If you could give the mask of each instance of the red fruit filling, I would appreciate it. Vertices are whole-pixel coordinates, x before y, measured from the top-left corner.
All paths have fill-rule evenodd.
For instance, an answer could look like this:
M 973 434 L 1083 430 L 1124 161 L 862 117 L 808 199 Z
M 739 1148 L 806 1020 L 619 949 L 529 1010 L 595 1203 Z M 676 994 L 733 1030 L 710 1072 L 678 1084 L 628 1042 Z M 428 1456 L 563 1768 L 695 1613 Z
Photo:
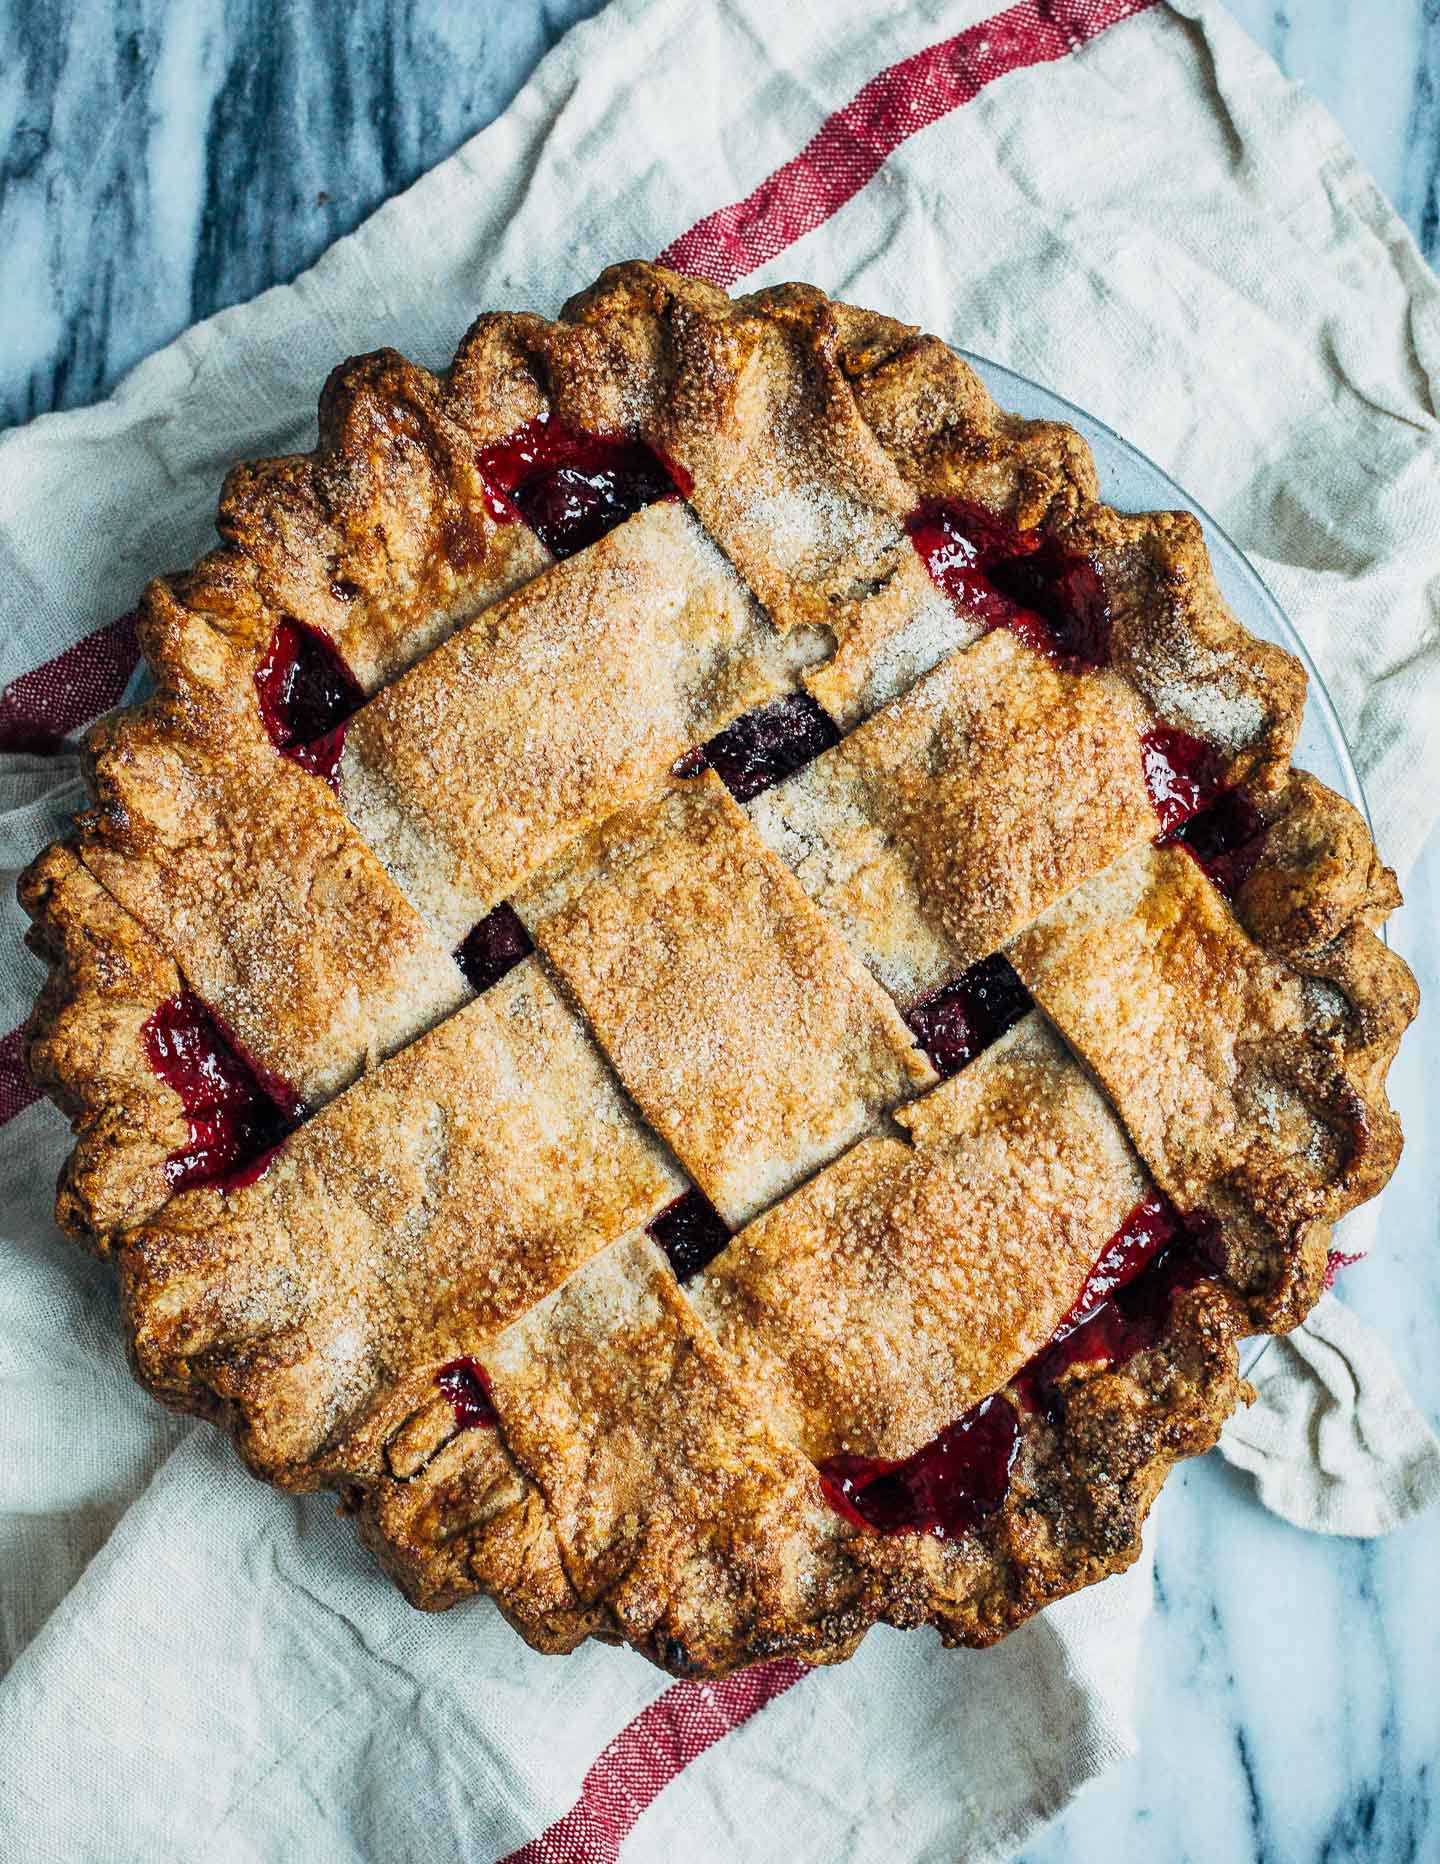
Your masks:
M 347 720 L 363 701 L 363 693 L 331 641 L 319 630 L 287 617 L 278 623 L 254 675 L 263 723 L 272 742 L 288 757 L 335 787 Z
M 996 952 L 972 965 L 959 979 L 942 987 L 907 1011 L 905 1019 L 939 1074 L 949 1079 L 1016 1022 L 1032 1007 L 1032 998 L 1004 956 Z
M 484 1369 L 472 1358 L 459 1358 L 445 1365 L 436 1376 L 436 1383 L 450 1403 L 460 1430 L 496 1426 L 498 1419 L 489 1395 L 490 1381 Z
M 687 1281 L 723 1250 L 730 1240 L 730 1233 L 719 1214 L 699 1190 L 691 1189 L 664 1209 L 647 1227 L 648 1233 L 664 1251 L 678 1280 Z
M 1226 787 L 1228 769 L 1225 759 L 1213 746 L 1176 727 L 1156 726 L 1141 736 L 1144 775 L 1161 827 L 1154 844 L 1181 846 L 1190 854 L 1226 898 L 1232 898 L 1258 861 L 1265 826 L 1253 804 L 1240 790 Z
M 1141 735 L 1143 775 L 1161 827 L 1162 838 L 1168 838 L 1188 821 L 1217 802 L 1225 788 L 1227 764 L 1213 746 L 1179 728 L 1160 725 Z
M 1157 845 L 1178 844 L 1196 861 L 1225 898 L 1232 899 L 1259 861 L 1265 827 L 1255 807 L 1241 791 L 1231 790 L 1173 831 L 1157 838 Z
M 523 924 L 510 906 L 503 902 L 473 927 L 453 953 L 456 962 L 477 993 L 483 992 L 500 979 L 533 950 L 533 944 Z
M 840 731 L 821 707 L 805 693 L 792 693 L 744 715 L 712 739 L 686 753 L 671 769 L 674 776 L 693 777 L 708 766 L 716 771 L 737 801 L 743 803 L 782 780 L 840 741 Z
M 281 1142 L 298 1122 L 302 1107 L 292 1088 L 247 1057 L 217 1018 L 192 991 L 184 990 L 160 1005 L 143 1027 L 144 1048 L 151 1068 L 178 1094 L 189 1122 L 190 1142 L 166 1161 L 165 1180 L 175 1191 L 211 1183 L 226 1191 L 252 1182 L 262 1174 Z
M 567 557 L 590 545 L 634 513 L 655 502 L 688 496 L 692 485 L 688 474 L 633 433 L 597 434 L 575 432 L 552 416 L 529 423 L 505 440 L 481 450 L 478 463 L 488 489 L 490 514 L 500 523 L 523 519 L 556 557 Z
M 1135 1206 L 1095 1263 L 1078 1297 L 1049 1340 L 1011 1382 L 1022 1404 L 1055 1420 L 1063 1407 L 1062 1376 L 1073 1364 L 1112 1365 L 1155 1343 L 1167 1320 L 1173 1293 L 1214 1272 L 1206 1258 L 1214 1246 L 1216 1228 L 1208 1218 L 1185 1218 L 1156 1190 Z M 999 1392 L 983 1400 L 902 1462 L 843 1455 L 819 1464 L 823 1492 L 833 1508 L 855 1524 L 888 1534 L 926 1533 L 943 1540 L 961 1535 L 1003 1504 L 1019 1444 L 1019 1411 Z
M 1018 1413 L 999 1393 L 980 1402 L 901 1463 L 841 1454 L 820 1464 L 821 1488 L 832 1508 L 854 1524 L 887 1534 L 927 1533 L 942 1541 L 959 1537 L 1000 1506 L 1008 1490 L 1012 1466 L 1019 1446 Z
M 1218 1227 L 1203 1213 L 1184 1218 L 1158 1190 L 1137 1205 L 1097 1262 L 1074 1305 L 1045 1346 L 1030 1361 L 1013 1383 L 1024 1403 L 1055 1421 L 1063 1406 L 1062 1375 L 1077 1363 L 1112 1366 L 1155 1344 L 1167 1321 L 1173 1294 L 1216 1272 L 1213 1258 L 1218 1240 Z
M 942 499 L 925 502 L 906 520 L 906 530 L 936 584 L 959 610 L 991 627 L 1004 626 L 1064 671 L 1077 672 L 1105 665 L 1109 657 L 1110 621 L 1107 595 L 1097 566 L 1091 558 L 1068 550 L 1043 532 L 1021 529 L 974 503 Z

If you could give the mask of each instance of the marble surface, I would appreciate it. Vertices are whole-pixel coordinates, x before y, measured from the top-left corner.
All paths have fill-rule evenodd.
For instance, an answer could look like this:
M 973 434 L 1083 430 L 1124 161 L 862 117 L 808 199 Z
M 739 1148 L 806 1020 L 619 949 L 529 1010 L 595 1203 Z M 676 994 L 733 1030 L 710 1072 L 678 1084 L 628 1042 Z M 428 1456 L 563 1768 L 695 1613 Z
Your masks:
M 91 400 L 188 323 L 288 276 L 504 107 L 547 46 L 599 0 L 420 0 L 390 9 L 299 0 L 274 8 L 244 0 L 12 0 L 0 13 L 0 425 Z M 1173 1478 L 1156 1508 L 1157 1604 L 1142 1659 L 1142 1753 L 1095 1784 L 1025 1855 L 1026 1864 L 1142 1858 L 1215 1864 L 1440 1859 L 1435 1756 L 1440 1750 L 1440 1517 L 1432 1516 L 1381 1542 L 1340 1542 L 1297 1533 L 1256 1506 L 1247 1480 L 1210 1456 Z M 1242 23 L 1333 109 L 1434 262 L 1440 252 L 1440 3 L 1430 0 L 1232 0 Z M 1430 1007 L 1403 1052 L 1393 1084 L 1411 1142 L 1384 1204 L 1383 1252 L 1345 1277 L 1344 1298 L 1382 1332 L 1423 1408 L 1440 1415 L 1440 1257 L 1435 1188 L 1440 1121 L 1426 1076 L 1440 1036 L 1440 965 L 1431 948 L 1440 913 L 1440 847 L 1433 841 L 1412 877 L 1393 935 L 1428 987 Z

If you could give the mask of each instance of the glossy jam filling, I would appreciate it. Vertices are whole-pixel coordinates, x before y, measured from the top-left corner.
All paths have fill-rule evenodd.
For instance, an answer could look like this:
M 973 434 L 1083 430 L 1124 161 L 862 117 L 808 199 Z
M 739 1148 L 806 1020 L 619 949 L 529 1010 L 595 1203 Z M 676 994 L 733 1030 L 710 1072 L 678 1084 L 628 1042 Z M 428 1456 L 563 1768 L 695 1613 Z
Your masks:
M 1142 763 L 1147 788 L 1161 827 L 1161 837 L 1169 837 L 1191 819 L 1217 802 L 1224 790 L 1227 773 L 1226 761 L 1210 744 L 1176 727 L 1156 726 L 1141 735 Z
M 792 693 L 744 715 L 707 742 L 685 754 L 673 768 L 673 775 L 692 778 L 707 766 L 716 771 L 738 802 L 744 803 L 785 778 L 840 741 L 840 731 L 822 708 L 805 693 Z
M 1075 672 L 1105 665 L 1109 657 L 1110 623 L 1107 595 L 1097 566 L 1091 558 L 1065 549 L 1045 533 L 1020 529 L 978 505 L 958 500 L 929 500 L 906 521 L 906 530 L 936 584 L 959 610 L 990 627 L 1005 627 L 1064 671 Z
M 1072 1366 L 1084 1363 L 1106 1368 L 1155 1343 L 1166 1323 L 1173 1293 L 1214 1272 L 1207 1259 L 1216 1233 L 1208 1219 L 1186 1219 L 1156 1190 L 1135 1206 L 1098 1257 L 1073 1305 L 1050 1338 L 1011 1382 L 1020 1404 L 1056 1420 L 1063 1404 L 1060 1380 Z M 841 1455 L 819 1464 L 823 1492 L 833 1508 L 857 1525 L 890 1534 L 925 1533 L 944 1540 L 964 1533 L 1003 1504 L 1019 1444 L 1020 1412 L 999 1392 L 983 1400 L 902 1462 Z
M 1213 1248 L 1214 1226 L 1203 1219 L 1182 1220 L 1165 1199 L 1162 1213 L 1152 1221 L 1148 1235 L 1137 1238 L 1131 1262 L 1110 1292 L 1088 1301 L 1086 1289 L 1048 1344 L 1037 1353 L 1013 1382 L 1021 1401 L 1055 1421 L 1063 1408 L 1062 1377 L 1073 1366 L 1084 1363 L 1103 1370 L 1155 1345 L 1167 1321 L 1174 1293 L 1217 1271 L 1208 1254 Z
M 291 1088 L 250 1060 L 200 999 L 186 989 L 160 1005 L 146 1023 L 142 1034 L 150 1067 L 178 1094 L 190 1126 L 190 1143 L 166 1160 L 166 1181 L 174 1191 L 211 1183 L 226 1191 L 254 1181 L 266 1168 L 279 1144 L 297 1124 L 302 1107 Z
M 728 1244 L 731 1235 L 719 1214 L 699 1190 L 693 1188 L 668 1206 L 647 1226 L 648 1232 L 664 1251 L 678 1280 L 684 1283 L 715 1258 Z
M 1146 783 L 1162 830 L 1155 838 L 1156 846 L 1179 845 L 1187 851 L 1225 897 L 1232 899 L 1259 859 L 1265 826 L 1255 807 L 1239 789 L 1227 787 L 1228 769 L 1224 757 L 1211 745 L 1176 727 L 1158 726 L 1142 735 L 1142 759 Z
M 283 754 L 335 787 L 347 720 L 365 696 L 331 641 L 320 631 L 288 617 L 277 624 L 254 675 L 262 718 L 269 738 Z
M 999 1393 L 980 1402 L 910 1457 L 900 1462 L 840 1454 L 820 1464 L 821 1487 L 832 1508 L 856 1525 L 887 1534 L 929 1534 L 941 1541 L 959 1537 L 1000 1506 L 1007 1492 L 1020 1437 L 1018 1412 Z
M 490 1381 L 483 1367 L 471 1358 L 459 1358 L 445 1365 L 436 1376 L 436 1384 L 448 1400 L 461 1430 L 495 1426 L 498 1421 L 490 1396 Z
M 553 417 L 531 422 L 505 440 L 480 451 L 478 464 L 490 492 L 490 512 L 500 523 L 522 518 L 556 557 L 567 557 L 589 546 L 628 517 L 652 503 L 689 496 L 690 476 L 633 433 L 591 434 L 574 431 Z
M 958 980 L 944 986 L 906 1012 L 905 1020 L 940 1075 L 945 1078 L 954 1075 L 1015 1023 L 1032 1007 L 1032 998 L 1002 953 L 994 953 L 969 968 Z
M 508 904 L 502 903 L 474 926 L 452 955 L 477 994 L 483 992 L 505 975 L 533 950 L 533 944 L 522 922 Z
M 1185 848 L 1225 898 L 1232 899 L 1259 861 L 1264 839 L 1264 825 L 1252 802 L 1239 790 L 1230 790 L 1171 832 L 1157 837 L 1157 845 L 1173 844 Z

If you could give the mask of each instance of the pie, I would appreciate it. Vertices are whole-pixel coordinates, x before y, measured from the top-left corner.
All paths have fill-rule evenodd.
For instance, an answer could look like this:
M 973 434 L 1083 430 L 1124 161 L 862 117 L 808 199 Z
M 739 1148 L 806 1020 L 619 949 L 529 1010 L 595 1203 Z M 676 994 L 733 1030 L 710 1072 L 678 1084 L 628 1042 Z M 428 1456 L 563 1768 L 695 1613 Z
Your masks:
M 1237 1337 L 1296 1324 L 1322 1288 L 1330 1224 L 1385 1183 L 1401 1143 L 1383 1083 L 1416 991 L 1376 932 L 1399 896 L 1356 810 L 1290 763 L 1305 692 L 1300 666 L 1229 614 L 1191 516 L 1111 510 L 1075 431 L 1003 413 L 944 343 L 798 284 L 739 299 L 653 265 L 614 266 L 559 316 L 484 315 L 441 377 L 386 351 L 344 363 L 325 386 L 314 453 L 235 467 L 221 494 L 218 549 L 145 590 L 138 625 L 155 695 L 100 722 L 85 747 L 91 805 L 21 881 L 48 978 L 29 1028 L 29 1068 L 75 1125 L 57 1202 L 63 1228 L 116 1262 L 134 1370 L 164 1403 L 223 1423 L 255 1473 L 291 1491 L 327 1487 L 412 1602 L 433 1609 L 483 1591 L 540 1650 L 624 1640 L 675 1674 L 717 1676 L 763 1657 L 844 1658 L 878 1620 L 980 1645 L 1135 1557 L 1143 1515 L 1173 1462 L 1209 1447 L 1238 1398 Z

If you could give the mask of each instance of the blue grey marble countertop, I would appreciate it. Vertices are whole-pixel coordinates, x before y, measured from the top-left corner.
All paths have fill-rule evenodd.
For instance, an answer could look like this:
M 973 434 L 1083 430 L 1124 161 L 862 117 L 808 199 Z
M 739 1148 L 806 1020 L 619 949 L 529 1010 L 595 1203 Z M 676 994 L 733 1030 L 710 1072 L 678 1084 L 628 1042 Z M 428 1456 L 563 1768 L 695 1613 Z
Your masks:
M 503 109 L 549 44 L 600 0 L 411 0 L 409 5 L 221 5 L 215 0 L 12 0 L 0 13 L 0 425 L 96 399 L 134 363 L 193 321 L 289 276 Z M 1217 1864 L 1440 1860 L 1440 1529 L 1434 1516 L 1380 1542 L 1333 1541 L 1295 1532 L 1257 1506 L 1248 1482 L 1212 1455 L 1174 1477 L 1156 1506 L 1157 1604 L 1141 1659 L 1141 1754 L 1097 1781 L 1025 1856 L 1025 1864 L 1139 1859 Z M 1440 251 L 1440 0 L 1231 0 L 1243 24 L 1330 106 L 1435 263 Z M 1409 1127 L 1407 1152 L 1384 1203 L 1383 1252 L 1346 1276 L 1343 1296 L 1385 1336 L 1422 1407 L 1440 1414 L 1436 1165 L 1440 1124 L 1425 1074 L 1440 1025 L 1440 962 L 1431 949 L 1440 914 L 1440 847 L 1431 841 L 1392 934 L 1419 973 L 1430 1003 L 1391 1080 Z

